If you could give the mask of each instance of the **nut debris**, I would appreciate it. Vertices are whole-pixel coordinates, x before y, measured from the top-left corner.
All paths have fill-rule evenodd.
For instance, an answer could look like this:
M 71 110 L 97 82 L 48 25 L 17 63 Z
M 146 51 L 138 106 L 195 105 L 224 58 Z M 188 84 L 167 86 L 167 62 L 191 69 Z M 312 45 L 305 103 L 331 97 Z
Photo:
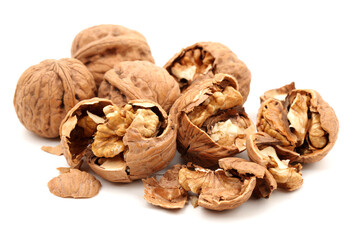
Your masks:
M 101 187 L 101 183 L 92 175 L 86 172 L 81 171 L 77 169 L 71 169 L 68 171 L 64 171 L 58 176 L 49 181 L 48 186 L 50 192 L 59 197 L 68 198 L 90 198 L 98 194 Z

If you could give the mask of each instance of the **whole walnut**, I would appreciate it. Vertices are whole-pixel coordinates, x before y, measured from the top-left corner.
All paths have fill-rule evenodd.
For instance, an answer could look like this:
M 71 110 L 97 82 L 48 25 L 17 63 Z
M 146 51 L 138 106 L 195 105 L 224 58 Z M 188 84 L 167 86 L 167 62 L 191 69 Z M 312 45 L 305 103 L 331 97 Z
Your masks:
M 180 95 L 180 91 L 178 83 L 175 80 L 166 70 L 150 62 L 144 61 L 125 61 L 118 64 L 104 75 L 104 79 L 98 90 L 98 97 L 105 98 L 112 100 L 116 105 L 121 106 L 125 105 L 128 101 L 136 99 L 147 99 L 159 103 L 166 112 L 168 112 L 175 101 Z
M 97 89 L 92 75 L 84 65 L 79 60 L 68 58 L 57 60 L 50 59 L 43 61 L 36 65 L 30 67 L 23 73 L 18 81 L 14 98 L 14 107 L 20 122 L 29 130 L 40 136 L 50 138 L 54 138 L 59 136 L 59 127 L 67 112 L 79 101 L 90 98 L 95 97 Z
M 148 100 L 134 100 L 122 107 L 115 106 L 109 99 L 93 98 L 80 102 L 68 112 L 60 127 L 61 143 L 65 157 L 69 165 L 73 168 L 79 168 L 84 160 L 86 161 L 93 171 L 108 181 L 117 182 L 130 182 L 137 179 L 145 178 L 166 167 L 173 158 L 176 152 L 176 127 L 173 120 L 158 104 Z
M 102 24 L 85 29 L 78 33 L 73 41 L 71 51 L 71 56 L 83 62 L 88 68 L 93 75 L 98 88 L 103 78 L 105 72 L 113 68 L 116 63 L 123 61 L 144 60 L 154 63 L 150 48 L 144 36 L 138 32 L 119 25 Z
M 185 48 L 171 58 L 164 66 L 167 70 L 179 83 L 182 91 L 192 84 L 194 81 L 206 78 L 212 78 L 215 74 L 222 73 L 231 75 L 239 82 L 239 90 L 243 98 L 243 102 L 246 101 L 250 90 L 251 74 L 245 63 L 240 60 L 227 46 L 217 42 L 199 42 L 191 46 Z

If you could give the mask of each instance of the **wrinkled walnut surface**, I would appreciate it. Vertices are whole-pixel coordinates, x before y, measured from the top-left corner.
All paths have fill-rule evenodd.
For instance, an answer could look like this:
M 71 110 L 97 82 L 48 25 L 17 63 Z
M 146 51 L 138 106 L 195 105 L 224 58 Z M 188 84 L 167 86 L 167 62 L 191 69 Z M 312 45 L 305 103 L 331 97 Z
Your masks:
M 65 58 L 58 60 L 45 60 L 38 64 L 30 67 L 23 73 L 18 81 L 14 97 L 14 104 L 15 110 L 20 121 L 28 130 L 40 136 L 50 138 L 54 138 L 59 136 L 59 127 L 67 112 L 77 103 L 82 100 L 95 97 L 97 91 L 93 77 L 86 67 L 79 61 L 75 59 Z
M 184 166 L 177 164 L 172 167 L 168 170 L 165 173 L 158 182 L 156 177 L 147 178 L 142 180 L 144 184 L 144 199 L 148 202 L 152 204 L 165 208 L 172 209 L 183 208 L 187 201 L 187 191 L 183 189 L 179 183 L 179 177 L 178 179 L 179 170 Z
M 112 68 L 119 62 L 125 61 L 144 60 L 154 63 L 150 48 L 144 36 L 139 32 L 117 25 L 104 24 L 95 26 L 85 29 L 78 33 L 73 41 L 71 51 L 72 57 L 78 59 L 85 64 L 93 75 L 95 79 L 98 88 L 102 81 L 104 73 Z
M 125 105 L 128 101 L 136 99 L 147 99 L 159 103 L 165 111 L 168 112 L 174 102 L 180 95 L 180 91 L 178 83 L 175 80 L 166 70 L 150 62 L 144 61 L 125 61 L 115 65 L 113 69 L 109 70 L 104 76 L 104 79 L 98 90 L 98 96 L 112 100 L 116 105 L 121 106 Z
M 284 156 L 290 156 L 287 158 L 294 162 L 309 163 L 319 161 L 331 150 L 337 139 L 339 124 L 337 117 L 334 111 L 322 98 L 316 91 L 309 89 L 290 89 L 284 100 L 279 100 L 275 98 L 268 97 L 262 103 L 258 113 L 257 122 L 257 127 L 258 131 L 262 131 L 277 139 L 283 143 L 279 147 L 278 155 L 284 152 Z
M 253 123 L 244 111 L 241 105 L 243 103 L 236 80 L 228 75 L 222 74 L 217 74 L 214 78 L 202 80 L 199 84 L 191 85 L 181 96 L 176 102 L 173 107 L 175 116 L 177 117 L 178 125 L 178 135 L 177 139 L 178 145 L 178 150 L 187 161 L 191 161 L 203 167 L 216 167 L 220 158 L 232 156 L 245 150 L 245 136 L 256 131 Z
M 117 182 L 130 182 L 137 179 L 145 178 L 158 171 L 166 167 L 173 158 L 176 151 L 176 129 L 172 117 L 168 117 L 164 110 L 156 103 L 146 100 L 140 100 L 130 101 L 128 104 L 121 108 L 113 104 L 110 100 L 98 98 L 95 98 L 90 100 L 81 102 L 68 114 L 61 127 L 61 144 L 65 150 L 64 154 L 70 166 L 79 168 L 84 159 L 96 173 L 108 181 Z M 88 126 L 88 124 L 78 125 L 80 121 L 88 116 L 91 112 L 91 118 L 95 120 L 96 124 L 96 128 L 90 136 L 84 133 L 89 130 L 82 126 Z
M 215 74 L 222 73 L 231 75 L 239 82 L 239 90 L 243 98 L 243 102 L 245 102 L 249 93 L 251 77 L 251 73 L 245 64 L 240 60 L 237 57 L 230 49 L 221 43 L 213 42 L 199 42 L 182 50 L 171 58 L 164 66 L 168 71 L 179 82 L 181 90 L 183 90 L 196 80 L 207 78 L 212 78 Z
M 89 198 L 97 195 L 101 187 L 101 183 L 92 175 L 86 172 L 75 169 L 70 169 L 64 171 L 60 169 L 62 173 L 58 176 L 49 181 L 48 186 L 50 192 L 59 197 L 68 198 Z

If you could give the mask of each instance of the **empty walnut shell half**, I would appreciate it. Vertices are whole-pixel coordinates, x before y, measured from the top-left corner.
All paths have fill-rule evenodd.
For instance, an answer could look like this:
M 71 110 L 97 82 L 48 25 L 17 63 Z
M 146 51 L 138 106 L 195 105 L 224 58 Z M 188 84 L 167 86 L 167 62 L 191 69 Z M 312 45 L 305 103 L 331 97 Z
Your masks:
M 154 62 L 150 48 L 144 36 L 139 32 L 117 25 L 104 24 L 91 27 L 84 30 L 77 34 L 72 44 L 71 53 L 72 57 L 78 59 L 83 62 L 94 76 L 98 88 L 102 81 L 104 73 L 112 68 L 117 63 L 123 61 L 143 60 L 147 61 Z
M 277 146 L 280 156 L 282 155 L 293 162 L 308 163 L 319 161 L 331 150 L 337 139 L 339 124 L 338 120 L 334 111 L 322 98 L 316 91 L 311 90 L 294 89 L 288 92 L 285 100 L 279 100 L 276 98 L 267 98 L 267 100 L 263 101 L 259 110 L 257 120 L 257 127 L 258 131 L 265 132 L 282 142 L 281 146 Z
M 240 177 L 231 176 L 221 168 L 214 171 L 197 166 L 196 165 L 194 171 L 187 168 L 182 168 L 179 172 L 179 183 L 186 191 L 190 191 L 198 195 L 197 204 L 205 208 L 219 211 L 236 208 L 248 200 L 252 194 L 256 184 L 256 177 L 253 175 L 246 176 L 240 175 Z
M 164 175 L 160 178 L 159 182 L 156 177 L 156 176 L 142 180 L 144 184 L 145 190 L 144 199 L 151 204 L 165 208 L 172 209 L 176 209 L 183 208 L 187 201 L 187 191 L 183 189 L 179 183 L 179 176 L 178 178 L 179 170 L 184 166 L 177 164 L 166 171 Z
M 147 100 L 137 100 L 131 101 L 121 108 L 113 104 L 110 100 L 97 98 L 80 102 L 72 109 L 66 117 L 61 126 L 61 143 L 64 149 L 64 154 L 70 167 L 79 167 L 84 159 L 96 173 L 108 181 L 117 182 L 130 182 L 137 179 L 145 178 L 158 171 L 166 167 L 173 158 L 176 151 L 176 128 L 172 120 L 158 104 Z
M 171 75 L 179 82 L 181 90 L 183 90 L 189 86 L 195 80 L 206 78 L 212 78 L 215 74 L 222 73 L 231 75 L 236 78 L 239 84 L 239 90 L 243 98 L 243 102 L 245 102 L 248 96 L 250 88 L 251 74 L 246 65 L 240 60 L 237 57 L 229 48 L 222 44 L 217 42 L 199 42 L 182 50 L 171 58 L 164 66 Z
M 165 111 L 168 112 L 175 101 L 180 95 L 180 90 L 178 84 L 172 76 L 164 69 L 150 62 L 144 61 L 125 61 L 115 65 L 114 69 L 110 70 L 104 75 L 104 79 L 99 88 L 98 93 L 98 97 L 108 98 L 113 101 L 116 105 L 121 106 L 125 105 L 128 101 L 136 99 L 147 99 L 159 103 Z
M 66 58 L 58 60 L 45 60 L 36 65 L 30 67 L 23 73 L 18 81 L 14 97 L 14 104 L 15 110 L 20 121 L 28 130 L 40 136 L 50 138 L 54 138 L 59 136 L 59 127 L 67 112 L 77 103 L 82 100 L 94 97 L 96 94 L 96 87 L 93 77 L 86 67 L 79 61 L 75 59 Z
M 239 91 L 239 87 L 237 81 L 231 76 L 224 74 L 216 74 L 214 78 L 202 80 L 200 84 L 191 85 L 181 96 L 176 102 L 173 107 L 177 116 L 178 126 L 178 135 L 177 139 L 179 153 L 187 160 L 203 167 L 216 167 L 220 158 L 232 156 L 245 150 L 246 136 L 256 131 L 253 123 L 249 118 L 242 107 L 243 99 Z
M 302 167 L 300 163 L 291 164 L 289 159 L 280 159 L 277 154 L 277 150 L 276 147 L 281 145 L 282 143 L 278 140 L 270 136 L 266 133 L 262 132 L 258 132 L 249 136 L 247 140 L 247 150 L 249 158 L 253 161 L 267 168 L 272 175 L 276 181 L 278 187 L 285 190 L 292 191 L 300 188 L 303 183 L 302 175 L 300 171 Z

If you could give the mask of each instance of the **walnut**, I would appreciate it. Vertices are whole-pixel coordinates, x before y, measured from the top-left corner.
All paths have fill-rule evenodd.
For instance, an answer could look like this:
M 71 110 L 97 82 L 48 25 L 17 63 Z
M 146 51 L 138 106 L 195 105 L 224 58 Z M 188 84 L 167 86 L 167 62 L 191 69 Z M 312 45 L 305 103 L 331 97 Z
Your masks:
M 295 83 L 293 82 L 291 83 L 279 88 L 266 91 L 264 94 L 265 95 L 260 96 L 260 103 L 261 103 L 270 98 L 274 98 L 281 101 L 285 101 L 286 97 L 287 97 L 288 93 L 295 89 Z
M 333 110 L 322 98 L 316 91 L 308 89 L 306 90 L 290 88 L 284 100 L 279 100 L 275 98 L 268 98 L 262 102 L 257 119 L 257 127 L 258 131 L 266 132 L 271 136 L 281 141 L 282 144 L 277 146 L 276 150 L 279 157 L 288 158 L 291 162 L 309 163 L 319 161 L 330 151 L 337 139 L 339 125 L 338 120 Z
M 125 61 L 115 65 L 113 69 L 109 70 L 104 76 L 104 79 L 98 90 L 98 96 L 112 100 L 116 105 L 121 106 L 125 105 L 129 100 L 140 99 L 147 99 L 159 103 L 166 112 L 168 112 L 172 105 L 179 96 L 180 92 L 179 85 L 171 75 L 164 69 L 150 62 L 144 61 Z
M 72 57 L 78 59 L 85 64 L 93 75 L 98 88 L 103 79 L 103 75 L 117 63 L 122 61 L 145 60 L 154 63 L 150 48 L 144 36 L 138 32 L 118 25 L 102 24 L 85 29 L 78 33 L 72 43 L 71 54 Z
M 273 176 L 277 183 L 278 187 L 290 191 L 300 188 L 303 183 L 302 175 L 300 171 L 302 167 L 301 164 L 296 164 L 292 165 L 289 160 L 280 160 L 276 152 L 275 147 L 282 143 L 271 137 L 266 133 L 262 132 L 258 132 L 249 136 L 247 140 L 247 149 L 249 158 L 253 161 L 258 163 L 263 166 L 266 167 Z
M 222 74 L 216 74 L 214 78 L 204 80 L 198 85 L 191 85 L 176 102 L 172 108 L 177 117 L 178 125 L 178 150 L 187 161 L 190 161 L 203 167 L 215 167 L 218 163 L 218 159 L 234 155 L 245 150 L 246 135 L 255 132 L 255 128 L 253 123 L 249 118 L 242 107 L 243 101 L 242 97 L 239 92 L 239 88 L 236 80 L 228 75 Z
M 232 176 L 223 170 L 224 169 L 211 170 L 196 166 L 194 170 L 190 170 L 187 168 L 182 168 L 179 172 L 179 183 L 186 191 L 190 191 L 198 195 L 197 205 L 206 208 L 219 211 L 236 208 L 245 202 L 249 199 L 256 185 L 256 177 L 253 175 L 238 175 L 238 177 Z
M 67 161 L 71 167 L 79 168 L 83 160 L 99 175 L 105 179 L 114 182 L 130 182 L 137 179 L 145 178 L 158 171 L 166 167 L 173 158 L 176 152 L 176 127 L 172 118 L 167 116 L 166 112 L 156 103 L 146 100 L 134 100 L 122 107 L 115 106 L 110 100 L 98 98 L 92 99 L 78 103 L 68 114 L 61 125 L 61 141 Z M 91 116 L 96 125 L 96 130 L 90 137 L 84 133 L 88 130 L 77 124 L 87 116 Z
M 172 209 L 183 208 L 187 201 L 187 191 L 183 189 L 179 183 L 178 175 L 180 169 L 184 166 L 177 164 L 172 167 L 168 170 L 165 173 L 158 182 L 156 177 L 147 178 L 142 180 L 145 188 L 145 192 L 144 199 L 151 204 L 159 206 L 165 208 Z
M 101 187 L 101 183 L 92 175 L 86 172 L 81 171 L 77 169 L 59 169 L 61 173 L 60 175 L 56 177 L 49 181 L 48 186 L 50 192 L 57 196 L 65 198 L 71 197 L 72 198 L 89 198 L 95 196 L 99 191 Z
M 48 138 L 54 138 L 59 136 L 59 127 L 67 112 L 78 102 L 82 100 L 94 97 L 96 94 L 96 86 L 92 75 L 82 63 L 75 59 L 66 58 L 58 60 L 45 60 L 36 65 L 30 67 L 23 73 L 18 81 L 14 98 L 14 104 L 15 110 L 20 121 L 28 130 L 40 136 Z
M 220 43 L 214 42 L 199 42 L 182 50 L 171 58 L 164 66 L 171 75 L 179 82 L 181 91 L 183 90 L 193 83 L 196 80 L 207 78 L 212 78 L 215 74 L 222 73 L 228 74 L 236 78 L 239 84 L 239 90 L 243 98 L 243 102 L 245 102 L 248 96 L 250 87 L 251 75 L 249 70 L 245 64 L 240 60 L 237 57 L 229 48 Z

